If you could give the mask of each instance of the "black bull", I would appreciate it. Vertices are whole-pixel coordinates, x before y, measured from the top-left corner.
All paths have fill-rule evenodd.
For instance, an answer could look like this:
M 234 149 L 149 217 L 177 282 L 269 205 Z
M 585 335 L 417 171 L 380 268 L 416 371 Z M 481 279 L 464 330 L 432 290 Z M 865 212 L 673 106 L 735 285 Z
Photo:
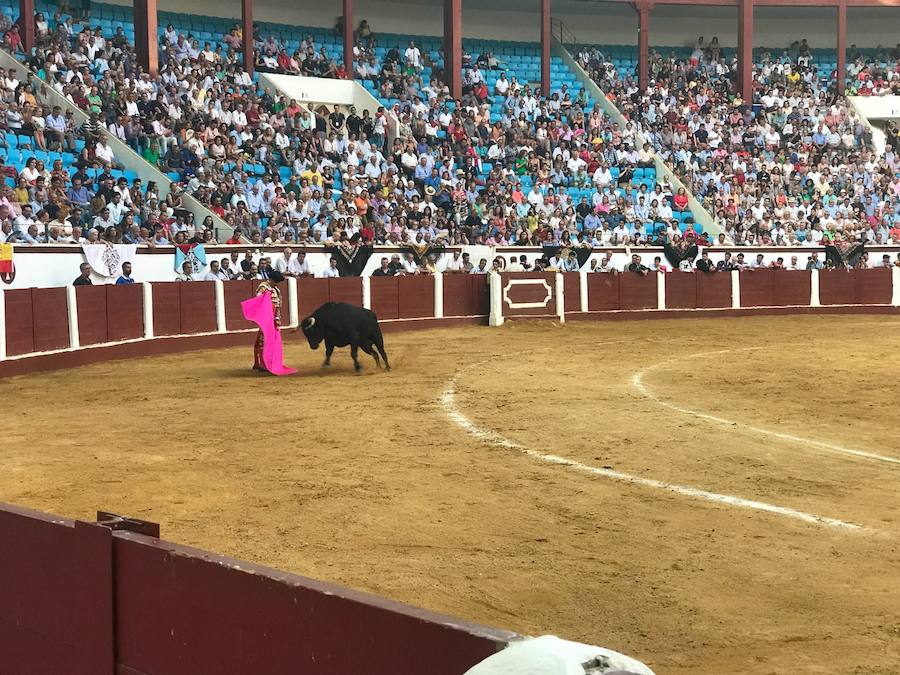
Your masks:
M 358 348 L 369 354 L 375 359 L 376 365 L 381 365 L 379 354 L 383 360 L 385 370 L 391 370 L 384 348 L 383 339 L 376 315 L 368 309 L 340 302 L 327 302 L 301 321 L 300 326 L 312 349 L 317 349 L 323 340 L 326 346 L 324 366 L 330 366 L 331 357 L 335 347 L 350 346 L 355 368 L 358 372 L 361 368 L 358 358 Z

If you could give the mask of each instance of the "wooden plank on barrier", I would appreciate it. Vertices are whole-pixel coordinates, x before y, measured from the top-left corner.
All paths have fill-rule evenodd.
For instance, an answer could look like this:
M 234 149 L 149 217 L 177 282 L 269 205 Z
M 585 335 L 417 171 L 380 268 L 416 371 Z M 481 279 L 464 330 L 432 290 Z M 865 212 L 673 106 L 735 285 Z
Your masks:
M 568 272 L 563 273 L 564 295 L 564 312 L 581 312 L 581 298 L 580 275 L 578 272 Z
M 201 673 L 276 673 L 301 672 L 305 675 L 343 675 L 353 673 L 372 675 L 458 675 L 494 653 L 514 636 L 321 582 L 127 532 L 113 534 L 116 594 L 116 655 L 119 672 L 194 675 Z
M 664 278 L 665 284 L 665 305 L 667 309 L 693 309 L 697 307 L 697 276 L 703 274 L 699 272 L 684 272 L 676 270 L 670 273 L 666 273 Z
M 709 309 L 716 308 L 732 308 L 732 282 L 730 273 L 709 272 L 711 273 L 695 272 L 697 307 Z
M 257 282 L 249 280 L 232 280 L 224 283 L 224 297 L 226 330 L 230 331 L 255 328 L 255 324 L 244 319 L 240 303 L 253 296 Z
M 107 288 L 114 288 L 114 285 L 93 285 L 75 287 L 78 312 L 79 337 L 81 345 L 97 344 L 109 341 L 107 306 Z
M 4 580 L 0 617 L 0 673 L 31 673 L 35 674 L 80 673 L 112 675 L 114 659 L 113 644 L 113 594 L 111 533 L 105 528 L 88 524 L 74 523 L 57 517 L 5 505 L 0 508 L 0 541 L 8 542 L 0 556 L 0 579 Z
M 399 293 L 399 318 L 429 318 L 434 316 L 434 278 L 430 276 L 415 275 L 398 277 L 399 283 L 398 289 Z
M 621 273 L 590 273 L 588 277 L 588 311 L 612 311 L 620 309 L 619 295 Z
M 461 273 L 444 273 L 443 278 L 443 290 L 444 312 L 445 317 L 473 316 L 477 314 L 477 309 L 472 290 L 472 275 Z
M 774 288 L 775 282 L 775 275 L 779 271 L 764 268 L 752 270 L 746 270 L 739 272 L 740 278 L 740 307 L 746 307 L 774 306 L 775 302 Z
M 541 272 L 527 272 L 523 273 L 501 273 L 501 299 L 503 316 L 508 318 L 527 317 L 556 316 L 556 288 L 555 273 Z
M 157 282 L 152 284 L 154 334 L 158 336 L 169 335 L 177 335 L 182 333 L 181 320 L 181 306 L 179 285 L 190 284 L 195 282 Z
M 657 273 L 653 272 L 643 275 L 630 272 L 624 272 L 619 275 L 619 298 L 620 308 L 624 310 L 653 309 L 658 308 L 658 284 Z
M 34 351 L 47 351 L 68 348 L 70 344 L 68 313 L 68 307 L 66 287 L 57 287 L 53 288 L 31 288 L 32 296 L 33 326 L 34 330 Z
M 144 304 L 143 289 L 141 284 L 118 285 L 112 284 L 106 286 L 107 307 L 106 307 L 108 340 L 113 341 L 142 338 L 144 334 L 144 318 L 143 314 Z
M 490 311 L 490 293 L 487 275 L 468 275 L 469 291 L 469 301 L 472 312 L 471 316 L 487 316 Z
M 301 320 L 310 314 L 323 304 L 329 301 L 329 279 L 318 279 L 310 277 L 303 277 L 298 279 L 298 291 L 299 315 Z
M 216 312 L 215 285 L 213 281 L 205 282 L 197 282 L 181 283 L 178 287 L 180 295 L 181 329 L 183 334 L 190 334 L 216 331 Z
M 34 352 L 33 310 L 31 289 L 15 289 L 5 291 L 4 295 L 5 301 L 7 352 L 10 356 Z
M 874 269 L 860 269 L 852 271 L 855 278 L 855 302 L 859 304 L 890 304 L 892 297 L 892 287 L 891 270 L 887 268 L 876 268 Z
M 773 290 L 773 305 L 778 306 L 809 306 L 811 297 L 811 272 L 804 270 L 773 270 L 774 283 Z
M 327 279 L 328 285 L 328 300 L 334 302 L 342 302 L 359 306 L 362 306 L 362 283 L 360 277 L 347 277 L 345 278 L 331 278 Z
M 857 295 L 855 274 L 851 271 L 843 270 L 822 270 L 819 272 L 820 300 L 821 305 L 832 305 L 855 304 Z
M 370 278 L 371 300 L 371 308 L 379 319 L 385 320 L 390 319 L 397 319 L 400 317 L 399 302 L 399 277 L 390 277 L 374 276 Z

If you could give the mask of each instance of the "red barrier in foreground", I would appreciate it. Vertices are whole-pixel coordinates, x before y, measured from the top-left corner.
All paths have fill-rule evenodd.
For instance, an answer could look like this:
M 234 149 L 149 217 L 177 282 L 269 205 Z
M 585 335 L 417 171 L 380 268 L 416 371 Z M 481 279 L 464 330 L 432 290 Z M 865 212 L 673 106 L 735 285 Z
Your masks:
M 164 673 L 168 675 L 196 675 L 200 673 L 301 673 L 305 675 L 401 675 L 459 675 L 506 645 L 516 634 L 470 624 L 355 591 L 171 543 L 128 530 L 153 531 L 153 524 L 106 517 L 103 523 L 74 522 L 6 505 L 0 507 L 0 673 L 95 675 Z

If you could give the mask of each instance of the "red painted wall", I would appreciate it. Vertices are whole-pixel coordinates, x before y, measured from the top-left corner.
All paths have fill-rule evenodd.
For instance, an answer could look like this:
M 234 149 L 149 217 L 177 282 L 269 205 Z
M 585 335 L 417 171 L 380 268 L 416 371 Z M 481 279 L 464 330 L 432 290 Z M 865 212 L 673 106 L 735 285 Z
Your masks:
M 342 302 L 359 306 L 362 306 L 362 283 L 360 277 L 349 277 L 347 278 L 331 278 L 326 280 L 328 284 L 328 300 L 334 302 Z
M 780 271 L 773 271 L 774 278 L 773 301 L 776 306 L 809 306 L 811 299 L 811 272 L 803 270 L 792 270 Z
M 563 273 L 564 289 L 564 310 L 567 312 L 580 312 L 581 308 L 580 273 L 568 272 L 570 273 Z
M 399 305 L 399 318 L 428 318 L 434 316 L 434 278 L 430 276 L 404 276 L 398 278 Z
M 512 318 L 519 317 L 552 316 L 556 314 L 556 284 L 555 273 L 531 272 L 521 273 L 501 273 L 502 310 L 504 317 Z M 546 303 L 539 307 L 511 307 L 512 304 Z M 523 284 L 519 281 L 528 281 L 533 283 Z
M 329 301 L 329 279 L 302 278 L 298 280 L 298 291 L 299 313 L 301 320 L 310 314 L 323 304 Z
M 250 298 L 254 293 L 257 282 L 246 280 L 235 280 L 224 284 L 224 297 L 226 324 L 226 330 L 234 330 L 251 329 L 255 327 L 253 323 L 244 319 L 240 303 Z
M 372 277 L 370 280 L 371 309 L 380 320 L 396 319 L 400 317 L 399 301 L 399 277 Z
M 620 279 L 619 289 L 620 295 L 620 308 L 625 310 L 646 309 L 658 309 L 658 273 L 650 273 L 645 276 L 628 272 L 617 275 Z
M 180 308 L 181 334 L 189 334 L 215 331 L 217 327 L 216 316 L 215 283 L 211 281 L 203 282 L 176 283 L 180 296 Z
M 5 301 L 7 352 L 9 356 L 28 353 L 35 351 L 34 340 L 32 294 L 31 289 L 5 290 L 4 297 Z
M 588 311 L 610 311 L 620 309 L 620 280 L 621 274 L 605 273 L 594 273 L 588 275 Z
M 728 308 L 732 306 L 731 279 L 731 273 L 695 273 L 697 288 L 697 308 Z
M 489 291 L 485 275 L 457 274 L 450 273 L 443 276 L 443 289 L 444 311 L 445 317 L 477 316 L 486 316 L 489 312 Z
M 890 304 L 892 294 L 891 271 L 886 268 L 864 270 L 854 270 L 856 295 L 855 300 L 856 304 Z
M 693 309 L 697 307 L 697 296 L 698 276 L 702 276 L 702 273 L 694 273 L 675 271 L 665 275 L 666 309 Z
M 108 333 L 107 300 L 107 285 L 93 285 L 75 287 L 78 310 L 78 316 L 79 338 L 82 345 L 98 344 L 110 341 Z
M 46 351 L 70 347 L 68 319 L 68 305 L 65 286 L 55 288 L 31 288 L 32 297 L 34 344 L 35 351 Z
M 0 560 L 0 673 L 96 675 L 164 673 L 168 675 L 195 675 L 203 673 L 302 673 L 306 675 L 407 675 L 458 675 L 504 646 L 514 634 L 444 617 L 388 600 L 144 536 L 0 505 L 0 541 L 5 543 Z
M 141 338 L 144 334 L 143 299 L 143 288 L 141 284 L 106 285 L 106 297 L 107 333 L 110 341 Z M 82 309 L 79 303 L 79 316 Z
M 176 335 L 181 333 L 181 320 L 180 293 L 179 286 L 186 282 L 161 282 L 153 284 L 152 289 L 153 318 L 154 330 L 154 335 Z

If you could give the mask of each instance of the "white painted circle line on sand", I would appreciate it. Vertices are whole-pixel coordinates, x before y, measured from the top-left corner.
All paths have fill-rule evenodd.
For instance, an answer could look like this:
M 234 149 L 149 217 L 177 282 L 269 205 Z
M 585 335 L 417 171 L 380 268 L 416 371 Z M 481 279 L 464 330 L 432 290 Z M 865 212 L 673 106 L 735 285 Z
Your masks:
M 734 496 L 716 493 L 689 486 L 676 485 L 653 479 L 636 476 L 609 469 L 595 467 L 560 456 L 538 452 L 507 438 L 492 430 L 480 427 L 462 413 L 456 403 L 456 388 L 459 377 L 466 371 L 480 364 L 474 364 L 457 372 L 448 382 L 441 396 L 441 405 L 451 421 L 471 435 L 482 441 L 504 448 L 517 451 L 542 462 L 564 466 L 577 471 L 639 486 L 663 490 L 684 496 L 734 507 L 756 510 L 794 519 L 821 526 L 846 530 L 865 531 L 861 526 L 853 523 Z
M 734 428 L 737 427 L 758 434 L 801 445 L 809 446 L 833 453 L 846 455 L 879 462 L 900 465 L 900 458 L 892 457 L 846 447 L 795 435 L 783 433 L 724 418 L 681 406 L 657 396 L 642 379 L 646 374 L 665 365 L 673 363 L 676 359 L 669 359 L 646 367 L 634 373 L 631 380 L 635 389 L 646 398 L 665 408 L 710 422 Z M 762 347 L 750 347 L 692 354 L 678 359 L 693 358 L 759 349 Z

